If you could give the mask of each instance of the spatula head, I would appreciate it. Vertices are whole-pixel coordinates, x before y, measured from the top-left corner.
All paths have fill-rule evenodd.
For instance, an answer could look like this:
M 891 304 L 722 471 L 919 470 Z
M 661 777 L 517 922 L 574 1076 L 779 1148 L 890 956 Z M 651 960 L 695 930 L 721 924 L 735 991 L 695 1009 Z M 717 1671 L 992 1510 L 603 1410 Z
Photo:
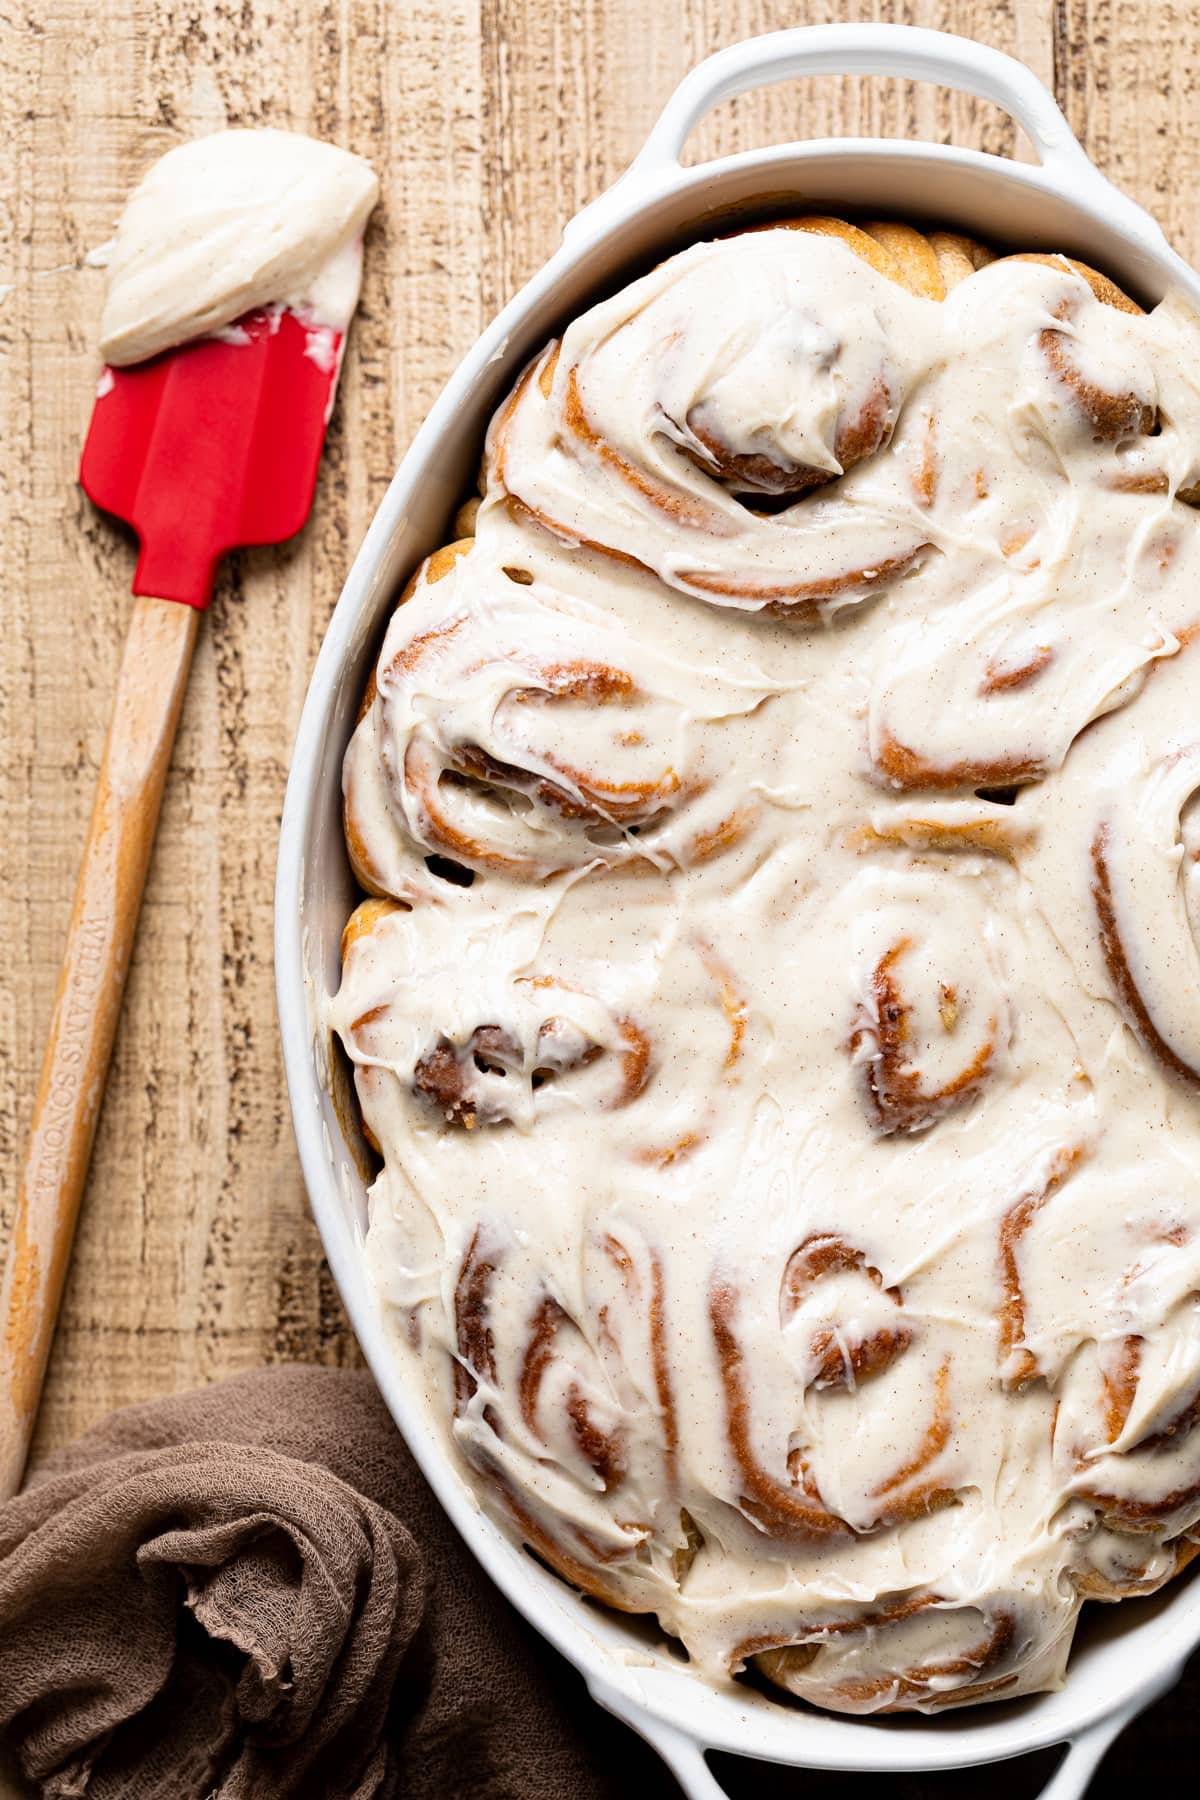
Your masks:
M 219 557 L 236 546 L 279 542 L 299 529 L 308 515 L 340 361 L 341 335 L 305 325 L 290 311 L 249 314 L 223 339 L 202 339 L 136 366 L 103 371 L 81 463 L 81 482 L 92 501 L 132 525 L 142 544 L 132 591 L 206 607 Z

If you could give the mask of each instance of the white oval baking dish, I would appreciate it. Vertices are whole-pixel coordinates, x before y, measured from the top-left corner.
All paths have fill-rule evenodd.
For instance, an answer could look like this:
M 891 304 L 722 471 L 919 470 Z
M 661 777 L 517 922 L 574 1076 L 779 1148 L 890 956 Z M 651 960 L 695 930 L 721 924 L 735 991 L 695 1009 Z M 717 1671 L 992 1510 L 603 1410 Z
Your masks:
M 400 1429 L 458 1530 L 508 1598 L 582 1672 L 595 1698 L 654 1743 L 692 1800 L 719 1800 L 722 1791 L 703 1754 L 710 1747 L 792 1765 L 881 1773 L 971 1766 L 1062 1743 L 1070 1746 L 1042 1800 L 1076 1800 L 1110 1742 L 1129 1719 L 1175 1681 L 1200 1635 L 1200 1580 L 1184 1580 L 1150 1600 L 1086 1610 L 1066 1686 L 1060 1692 L 941 1716 L 871 1721 L 789 1709 L 752 1692 L 720 1693 L 703 1684 L 637 1623 L 586 1604 L 515 1546 L 482 1512 L 405 1378 L 363 1271 L 366 1189 L 338 1123 L 322 1019 L 322 1000 L 339 985 L 339 934 L 357 895 L 341 841 L 340 770 L 359 697 L 402 578 L 445 537 L 451 513 L 472 479 L 488 417 L 531 353 L 558 327 L 640 261 L 703 231 L 729 210 L 786 197 L 933 220 L 1004 244 L 1065 249 L 1106 270 L 1151 303 L 1173 286 L 1200 304 L 1200 280 L 1168 246 L 1157 224 L 1094 168 L 1041 83 L 1017 61 L 967 40 L 904 26 L 842 25 L 780 32 L 731 47 L 703 62 L 679 86 L 626 175 L 567 225 L 560 250 L 483 335 L 442 392 L 396 474 L 350 572 L 315 668 L 294 750 L 279 847 L 276 899 L 277 987 L 286 1070 L 303 1171 L 330 1265 L 371 1368 Z M 861 139 L 796 142 L 685 169 L 678 160 L 689 131 L 717 103 L 758 85 L 818 73 L 888 74 L 953 87 L 996 102 L 1024 128 L 1041 158 L 1035 167 L 949 146 Z

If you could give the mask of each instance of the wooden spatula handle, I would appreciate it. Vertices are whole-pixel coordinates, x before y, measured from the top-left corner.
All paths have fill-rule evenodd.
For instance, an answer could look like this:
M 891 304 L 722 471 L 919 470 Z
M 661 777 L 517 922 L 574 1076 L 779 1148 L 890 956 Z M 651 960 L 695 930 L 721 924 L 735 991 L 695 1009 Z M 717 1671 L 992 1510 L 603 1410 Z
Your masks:
M 65 1281 L 114 1036 L 180 708 L 193 653 L 199 615 L 193 606 L 139 596 L 134 606 L 68 934 L 0 1294 L 0 1499 L 15 1494 L 21 1480 Z

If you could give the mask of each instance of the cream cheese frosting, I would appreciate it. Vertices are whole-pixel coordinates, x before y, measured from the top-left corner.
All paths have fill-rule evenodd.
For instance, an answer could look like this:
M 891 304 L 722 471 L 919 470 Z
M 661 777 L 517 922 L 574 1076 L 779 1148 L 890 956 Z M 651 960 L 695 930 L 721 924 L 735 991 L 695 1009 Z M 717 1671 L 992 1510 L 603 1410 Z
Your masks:
M 1188 1559 L 1200 1534 L 1200 737 L 1200 520 L 1190 506 L 1200 446 L 1200 320 L 1171 298 L 1144 315 L 1108 304 L 1062 259 L 993 261 L 936 302 L 904 290 L 831 238 L 778 229 L 693 246 L 582 316 L 532 365 L 494 421 L 474 537 L 427 564 L 393 618 L 345 765 L 346 825 L 354 865 L 377 899 L 355 918 L 329 1022 L 352 1057 L 364 1119 L 382 1151 L 364 1253 L 408 1371 L 493 1516 L 589 1594 L 659 1619 L 705 1679 L 722 1683 L 749 1664 L 813 1702 L 857 1712 L 1023 1693 L 1061 1680 L 1081 1602 L 1150 1590 Z
M 297 312 L 316 329 L 343 333 L 355 311 L 360 285 L 363 230 L 380 193 L 377 178 L 367 162 L 341 148 L 292 132 L 266 128 L 221 131 L 174 148 L 152 166 L 128 201 L 108 255 L 108 286 L 101 324 L 101 354 L 114 367 L 140 362 L 180 343 L 230 327 L 247 312 L 277 304 Z

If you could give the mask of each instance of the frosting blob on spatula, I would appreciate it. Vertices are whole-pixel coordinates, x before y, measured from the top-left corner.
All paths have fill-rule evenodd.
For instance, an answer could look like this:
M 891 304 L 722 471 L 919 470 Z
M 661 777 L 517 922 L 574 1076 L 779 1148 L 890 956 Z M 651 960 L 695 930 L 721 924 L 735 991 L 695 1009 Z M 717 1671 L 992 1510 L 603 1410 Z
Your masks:
M 176 147 L 153 165 L 128 201 L 108 256 L 109 286 L 101 322 L 100 349 L 106 363 L 119 367 L 138 363 L 189 340 L 218 332 L 253 310 L 277 304 L 296 313 L 304 323 L 343 333 L 355 310 L 360 286 L 363 230 L 380 192 L 377 177 L 367 161 L 339 147 L 298 134 L 268 128 L 222 131 Z

